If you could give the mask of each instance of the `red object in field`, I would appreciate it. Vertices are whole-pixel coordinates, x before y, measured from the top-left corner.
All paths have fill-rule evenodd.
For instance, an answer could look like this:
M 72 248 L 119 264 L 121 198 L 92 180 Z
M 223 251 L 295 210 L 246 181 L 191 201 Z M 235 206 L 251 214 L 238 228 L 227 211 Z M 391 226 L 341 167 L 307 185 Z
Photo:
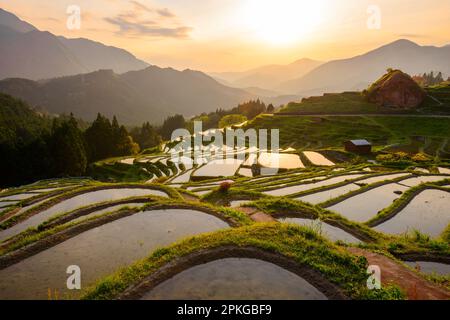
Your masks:
M 222 182 L 219 187 L 219 191 L 223 192 L 227 192 L 231 187 L 233 185 L 229 182 Z

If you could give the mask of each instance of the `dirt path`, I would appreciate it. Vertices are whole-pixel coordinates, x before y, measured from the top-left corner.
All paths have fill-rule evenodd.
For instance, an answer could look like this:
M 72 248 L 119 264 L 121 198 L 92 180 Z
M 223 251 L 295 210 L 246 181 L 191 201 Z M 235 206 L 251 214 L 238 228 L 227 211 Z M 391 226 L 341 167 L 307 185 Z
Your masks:
M 276 222 L 276 220 L 272 217 L 262 212 L 257 210 L 256 208 L 248 207 L 237 207 L 236 210 L 238 210 L 250 216 L 251 219 L 256 222 Z
M 366 257 L 370 265 L 378 265 L 381 270 L 381 282 L 383 286 L 389 283 L 394 284 L 401 288 L 407 295 L 408 299 L 413 300 L 450 300 L 450 291 L 431 282 L 426 280 L 414 272 L 383 255 L 357 248 L 347 248 L 350 252 L 356 255 L 360 255 Z

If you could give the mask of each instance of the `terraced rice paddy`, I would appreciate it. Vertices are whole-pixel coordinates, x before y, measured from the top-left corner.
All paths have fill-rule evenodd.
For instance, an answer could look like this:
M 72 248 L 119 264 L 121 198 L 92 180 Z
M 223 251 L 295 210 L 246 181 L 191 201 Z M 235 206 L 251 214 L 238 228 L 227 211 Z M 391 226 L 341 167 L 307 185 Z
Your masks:
M 31 227 L 36 227 L 50 218 L 58 214 L 69 212 L 78 208 L 98 203 L 140 196 L 156 196 L 167 197 L 168 195 L 164 192 L 157 190 L 133 188 L 124 188 L 122 189 L 109 189 L 89 192 L 70 198 L 36 214 L 25 220 L 7 229 L 0 232 L 0 240 L 4 240 L 20 233 Z
M 313 204 L 317 204 L 336 198 L 349 192 L 354 191 L 360 189 L 360 186 L 359 186 L 355 184 L 349 184 L 340 187 L 315 193 L 308 195 L 296 198 L 294 199 L 298 200 L 311 203 Z
M 259 155 L 258 162 L 262 167 L 272 169 L 296 169 L 305 167 L 298 155 L 290 154 L 286 154 L 270 153 L 264 152 Z
M 341 241 L 349 243 L 353 243 L 357 244 L 363 242 L 357 238 L 349 233 L 339 228 L 318 220 L 314 220 L 302 218 L 280 218 L 279 221 L 281 222 L 299 224 L 297 225 L 307 226 L 314 230 L 318 231 L 321 235 L 327 238 L 332 241 Z
M 356 195 L 332 206 L 327 208 L 340 214 L 351 220 L 359 222 L 365 222 L 372 218 L 381 210 L 391 205 L 394 200 L 398 199 L 402 195 L 395 192 L 404 192 L 409 188 L 395 183 L 391 183 L 367 191 L 361 194 Z
M 17 194 L 0 197 L 0 208 L 5 205 L 0 221 L 7 228 L 0 232 L 0 269 L 5 260 L 7 266 L 0 270 L 0 299 L 47 299 L 50 292 L 62 299 L 79 298 L 84 292 L 67 290 L 66 286 L 68 265 L 81 266 L 83 289 L 123 267 L 129 267 L 142 259 L 176 258 L 160 268 L 174 266 L 183 251 L 195 256 L 197 251 L 189 252 L 192 247 L 205 251 L 235 247 L 254 250 L 248 258 L 243 252 L 215 256 L 190 264 L 177 266 L 175 272 L 140 293 L 138 299 L 327 299 L 324 288 L 309 279 L 312 271 L 324 275 L 339 267 L 340 273 L 356 266 L 342 254 L 358 249 L 372 255 L 371 249 L 388 252 L 400 259 L 407 256 L 396 256 L 396 247 L 400 242 L 402 255 L 412 247 L 428 254 L 433 248 L 432 257 L 413 256 L 418 262 L 406 262 L 413 267 L 419 264 L 421 273 L 449 275 L 449 265 L 427 261 L 447 254 L 444 244 L 445 231 L 450 222 L 448 207 L 450 194 L 442 184 L 432 185 L 450 177 L 440 166 L 438 175 L 434 166 L 427 166 L 432 174 L 416 171 L 411 167 L 401 170 L 373 164 L 368 171 L 367 165 L 338 163 L 342 168 L 327 168 L 336 165 L 320 153 L 304 151 L 306 168 L 297 154 L 264 152 L 260 156 L 246 148 L 217 150 L 208 146 L 203 154 L 205 165 L 194 164 L 191 158 L 170 161 L 169 154 L 122 159 L 117 168 L 146 172 L 132 188 L 119 188 L 105 184 L 109 188 L 71 196 L 71 189 L 85 185 L 100 186 L 90 180 L 54 180 L 17 188 Z M 276 264 L 266 254 L 285 254 L 303 261 L 313 269 L 300 276 L 298 270 L 303 264 Z M 414 230 L 430 236 L 432 240 L 415 240 L 402 234 Z M 256 162 L 271 169 L 254 178 L 250 166 Z M 59 202 L 59 194 L 30 203 L 26 197 L 48 197 L 45 192 L 65 191 Z M 368 225 L 363 225 L 397 200 L 402 209 L 385 211 Z M 250 154 L 246 160 L 218 159 L 223 153 L 236 155 Z M 27 211 L 48 202 L 55 204 L 26 218 Z M 29 245 L 31 249 L 45 243 L 49 245 L 29 254 L 17 249 Z M 118 272 L 110 281 L 127 281 L 131 278 Z M 355 293 L 366 289 L 365 280 L 358 284 L 353 283 Z M 166 184 L 167 189 L 142 183 L 147 181 Z M 52 225 L 42 224 L 60 215 L 63 219 Z M 419 187 L 417 195 L 405 192 L 424 183 L 431 184 Z M 147 203 L 147 197 L 155 209 L 140 212 Z M 82 211 L 93 205 L 100 205 L 98 211 Z M 10 212 L 8 206 L 18 204 L 23 207 Z M 230 184 L 230 190 L 218 186 L 225 182 Z M 7 252 L 19 258 L 10 262 Z M 98 290 L 108 292 L 110 283 Z M 215 241 L 220 242 L 220 247 L 208 246 Z M 126 285 L 138 285 L 142 278 Z M 177 188 L 181 196 L 174 190 L 170 193 L 168 187 Z M 200 197 L 188 196 L 186 189 Z M 364 242 L 368 247 L 354 248 Z M 174 200 L 174 209 L 161 209 L 169 207 Z M 365 267 L 359 266 L 361 272 L 366 275 Z M 202 212 L 213 210 L 215 215 Z M 25 230 L 41 225 L 40 229 Z M 199 155 L 201 150 L 191 150 Z M 150 271 L 150 264 L 143 269 Z M 342 283 L 334 283 L 342 289 Z
M 325 157 L 321 154 L 317 152 L 308 151 L 304 151 L 303 153 L 306 157 L 313 165 L 320 166 L 333 166 L 336 164 Z
M 331 185 L 346 181 L 352 179 L 356 179 L 364 175 L 362 174 L 356 174 L 352 175 L 345 175 L 333 177 L 332 178 L 313 183 L 296 185 L 263 192 L 265 194 L 273 196 L 283 196 L 298 193 L 304 191 Z
M 83 283 L 86 287 L 97 279 L 110 273 L 117 269 L 145 256 L 150 252 L 158 247 L 167 245 L 186 236 L 228 228 L 228 224 L 217 218 L 199 211 L 182 209 L 170 209 L 141 212 L 103 225 L 80 234 L 62 243 L 15 264 L 0 271 L 0 299 L 30 299 L 34 298 L 47 299 L 48 288 L 57 289 L 61 298 L 70 293 L 66 287 L 67 274 L 65 269 L 70 265 L 77 265 L 81 268 L 83 276 Z
M 439 173 L 446 174 L 450 174 L 450 168 L 448 168 L 438 167 L 438 169 Z
M 450 222 L 450 193 L 448 192 L 437 190 L 425 190 L 418 195 L 402 210 L 393 217 L 381 224 L 375 227 L 376 230 L 389 234 L 399 234 L 406 233 L 417 230 L 432 237 L 438 237 Z
M 403 180 L 400 183 L 409 187 L 412 187 L 425 183 L 435 182 L 450 178 L 450 176 L 418 176 L 420 177 L 416 177 Z
M 377 176 L 361 180 L 358 181 L 358 184 L 371 184 L 384 181 L 396 179 L 401 177 L 405 177 L 409 175 L 408 173 L 395 173 L 397 174 L 393 174 L 383 175 Z
M 240 168 L 238 172 L 238 174 L 239 174 L 245 177 L 253 177 L 253 174 L 251 169 L 245 168 Z
M 169 299 L 218 300 L 239 300 L 266 299 L 275 300 L 279 299 L 294 300 L 326 300 L 326 296 L 305 280 L 297 275 L 274 264 L 260 260 L 243 258 L 228 258 L 214 261 L 201 265 L 193 267 L 178 274 L 157 286 L 141 298 L 145 300 Z
M 144 203 L 129 203 L 127 204 L 114 205 L 104 209 L 98 210 L 89 214 L 82 216 L 79 217 L 72 220 L 71 219 L 71 223 L 75 223 L 81 221 L 87 220 L 96 217 L 100 216 L 105 213 L 118 211 L 118 210 L 126 208 L 136 208 L 140 207 L 144 205 Z
M 450 265 L 448 264 L 434 262 L 424 261 L 415 261 L 413 262 L 409 261 L 405 261 L 403 262 L 420 272 L 425 274 L 429 274 L 431 275 L 433 274 L 443 276 L 449 276 L 450 274 Z
M 22 194 L 17 194 L 9 196 L 1 197 L 0 196 L 0 201 L 19 201 L 28 199 L 36 196 L 38 194 L 34 193 L 20 193 Z
M 193 169 L 190 169 L 179 175 L 173 179 L 172 178 L 171 183 L 184 183 L 189 182 L 191 175 L 193 171 Z
M 194 172 L 194 176 L 201 177 L 221 177 L 234 176 L 237 171 L 243 162 L 242 160 L 232 159 L 222 159 L 220 160 L 214 160 L 209 162 L 205 165 Z

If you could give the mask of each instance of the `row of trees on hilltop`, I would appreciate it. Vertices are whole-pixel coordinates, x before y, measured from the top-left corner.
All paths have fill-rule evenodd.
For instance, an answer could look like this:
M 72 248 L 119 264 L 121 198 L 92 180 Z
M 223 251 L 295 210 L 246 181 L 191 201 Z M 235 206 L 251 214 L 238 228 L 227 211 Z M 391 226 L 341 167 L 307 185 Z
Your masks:
M 429 72 L 431 73 L 424 73 L 421 75 L 417 75 L 412 78 L 420 85 L 424 87 L 426 86 L 430 86 L 439 84 L 445 81 L 444 80 L 442 73 L 443 72 L 439 72 L 435 75 L 433 71 Z M 450 82 L 450 77 L 446 80 Z
M 263 102 L 258 99 L 256 100 L 251 100 L 247 102 L 240 104 L 234 108 L 229 110 L 219 109 L 213 112 L 207 113 L 203 113 L 192 120 L 198 121 L 202 121 L 203 127 L 204 130 L 221 127 L 225 126 L 230 124 L 229 120 L 234 119 L 233 123 L 234 122 L 242 122 L 246 120 L 251 120 L 262 113 L 269 112 L 267 113 L 272 113 L 275 111 L 275 107 L 271 104 L 267 105 Z M 192 125 L 187 122 L 186 121 L 186 125 L 188 129 L 192 129 Z

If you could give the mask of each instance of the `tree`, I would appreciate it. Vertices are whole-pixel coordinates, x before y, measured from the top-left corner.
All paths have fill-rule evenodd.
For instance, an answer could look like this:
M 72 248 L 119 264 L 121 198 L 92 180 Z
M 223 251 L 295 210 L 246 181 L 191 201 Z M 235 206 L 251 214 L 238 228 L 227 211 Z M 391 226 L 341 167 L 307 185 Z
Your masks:
M 118 130 L 118 134 L 114 137 L 117 139 L 113 142 L 115 142 L 115 155 L 120 156 L 136 154 L 139 152 L 139 145 L 134 142 L 132 137 L 128 134 L 128 132 L 124 126 L 121 126 Z
M 98 160 L 107 158 L 114 154 L 114 137 L 111 123 L 107 118 L 103 116 L 99 113 L 96 119 L 92 124 L 85 132 L 85 137 L 88 148 L 88 157 L 90 162 L 96 161 Z
M 55 120 L 53 126 L 49 144 L 51 153 L 53 160 L 53 166 L 56 176 L 80 176 L 85 173 L 87 165 L 87 159 L 84 140 L 83 142 L 83 136 L 77 125 L 75 118 L 71 115 L 69 120 L 64 121 L 61 123 Z
M 164 139 L 168 140 L 171 139 L 172 133 L 174 130 L 184 128 L 186 127 L 186 122 L 183 116 L 178 114 L 167 118 L 164 122 L 160 130 L 160 133 Z
M 149 122 L 147 122 L 143 124 L 141 128 L 133 128 L 131 131 L 131 135 L 134 141 L 138 143 L 141 149 L 145 149 L 152 148 L 159 145 L 162 141 L 161 137 L 153 126 L 151 126 Z
M 238 107 L 232 110 L 232 113 L 238 113 L 244 115 L 249 119 L 253 119 L 254 118 L 258 115 L 266 111 L 266 105 L 258 99 L 256 101 L 252 100 L 248 102 L 238 105 Z
M 269 104 L 267 107 L 267 112 L 269 113 L 273 113 L 275 110 L 275 106 L 274 108 L 273 104 Z

